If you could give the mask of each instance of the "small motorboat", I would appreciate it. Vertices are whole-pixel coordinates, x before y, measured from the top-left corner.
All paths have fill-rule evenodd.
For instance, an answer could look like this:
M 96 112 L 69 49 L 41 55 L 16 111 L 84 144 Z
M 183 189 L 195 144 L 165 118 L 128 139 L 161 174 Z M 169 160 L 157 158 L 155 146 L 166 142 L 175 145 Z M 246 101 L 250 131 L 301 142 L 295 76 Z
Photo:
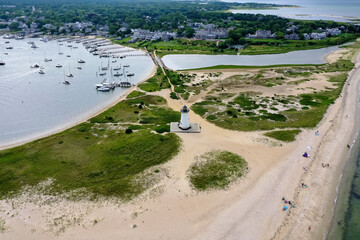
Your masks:
M 10 43 L 10 41 L 5 41 L 5 45 L 6 44 Z
M 123 67 L 130 67 L 128 66 L 130 65 L 127 64 L 123 65 Z
M 36 64 L 29 66 L 32 68 L 39 68 L 41 66 L 39 64 L 35 63 Z
M 127 75 L 128 77 L 136 75 L 133 73 L 127 73 Z
M 117 72 L 112 76 L 118 77 L 124 75 L 121 73 Z
M 66 57 L 71 57 L 71 55 L 66 55 Z
M 78 59 L 78 63 L 85 63 L 85 61 L 80 59 L 79 61 Z
M 8 47 L 5 48 L 7 49 L 13 49 L 13 47 L 12 46 L 8 46 Z
M 53 60 L 50 58 L 45 58 L 44 60 L 45 62 L 49 62 Z
M 103 76 L 107 74 L 104 72 L 102 73 L 98 74 L 101 76 Z
M 98 88 L 97 87 L 97 91 L 106 92 L 110 91 L 110 88 L 102 86 Z
M 45 74 L 45 73 L 41 68 L 38 73 L 41 74 Z
M 5 62 L 1 60 L 0 61 L 0 65 L 5 65 Z
M 83 69 L 79 66 L 76 68 L 80 70 Z
M 74 76 L 70 73 L 70 74 L 65 75 L 68 77 L 72 77 Z
M 62 82 L 62 83 L 66 85 L 70 85 L 70 82 L 66 80 Z
M 61 64 L 57 64 L 56 66 L 57 68 L 61 68 L 63 66 Z

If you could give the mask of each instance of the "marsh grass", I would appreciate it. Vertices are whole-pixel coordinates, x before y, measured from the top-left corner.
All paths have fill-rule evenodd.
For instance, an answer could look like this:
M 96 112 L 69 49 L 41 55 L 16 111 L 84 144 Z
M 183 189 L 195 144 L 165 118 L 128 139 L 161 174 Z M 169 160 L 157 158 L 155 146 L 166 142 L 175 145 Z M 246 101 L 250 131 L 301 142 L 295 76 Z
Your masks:
M 242 177 L 245 176 L 248 171 L 248 165 L 246 161 L 241 157 L 233 153 L 226 151 L 220 151 L 216 151 L 208 152 L 196 158 L 196 162 L 191 165 L 188 171 L 188 176 L 193 187 L 195 189 L 199 191 L 213 190 L 216 189 L 224 189 L 228 187 L 232 183 Z

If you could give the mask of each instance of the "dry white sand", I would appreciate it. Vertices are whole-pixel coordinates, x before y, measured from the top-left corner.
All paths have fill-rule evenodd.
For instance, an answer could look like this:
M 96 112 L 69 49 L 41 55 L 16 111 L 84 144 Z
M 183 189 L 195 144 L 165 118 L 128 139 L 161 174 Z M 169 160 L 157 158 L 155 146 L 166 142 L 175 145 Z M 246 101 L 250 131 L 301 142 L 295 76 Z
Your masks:
M 112 201 L 91 202 L 87 201 L 72 202 L 61 199 L 26 193 L 14 199 L 0 201 L 0 219 L 5 221 L 6 232 L 0 235 L 1 239 L 89 239 L 269 239 L 322 239 L 330 221 L 337 182 L 348 154 L 347 144 L 353 141 L 356 128 L 358 91 L 360 79 L 360 69 L 352 71 L 346 84 L 341 97 L 329 109 L 318 127 L 320 135 L 315 136 L 315 129 L 303 131 L 295 142 L 281 145 L 262 136 L 261 132 L 246 133 L 221 129 L 207 122 L 190 111 L 190 121 L 201 123 L 202 132 L 198 134 L 179 134 L 183 141 L 182 151 L 172 160 L 164 165 L 168 175 L 154 188 L 133 201 L 123 204 Z M 247 176 L 231 186 L 229 190 L 198 193 L 192 190 L 186 177 L 186 172 L 195 157 L 205 152 L 218 149 L 226 150 L 239 154 L 248 161 L 250 170 Z M 158 93 L 166 98 L 170 107 L 178 111 L 186 102 L 176 101 L 169 98 L 169 90 L 164 90 Z M 292 200 L 296 207 L 290 211 L 282 211 L 283 204 L 282 197 Z M 300 156 L 306 151 L 310 152 L 310 159 Z M 330 163 L 330 168 L 322 168 L 320 163 Z M 304 181 L 308 186 L 305 190 L 298 186 Z M 303 171 L 303 166 L 309 167 L 307 172 Z M 312 150 L 305 149 L 310 145 Z

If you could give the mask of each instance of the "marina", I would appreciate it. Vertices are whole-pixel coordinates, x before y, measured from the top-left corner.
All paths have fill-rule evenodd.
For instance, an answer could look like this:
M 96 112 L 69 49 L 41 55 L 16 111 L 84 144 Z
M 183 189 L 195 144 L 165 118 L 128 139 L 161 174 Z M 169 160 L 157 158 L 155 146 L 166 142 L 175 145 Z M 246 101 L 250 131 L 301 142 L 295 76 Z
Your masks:
M 90 53 L 90 48 L 100 44 L 106 44 L 111 47 L 109 40 L 82 38 L 74 39 L 68 38 L 40 40 L 39 38 L 23 39 L 16 40 L 11 37 L 6 39 L 0 38 L 0 64 L 2 73 L 0 77 L 0 111 L 4 113 L 0 115 L 0 145 L 16 143 L 34 137 L 43 135 L 72 125 L 92 115 L 115 101 L 125 93 L 128 88 L 145 79 L 152 72 L 154 65 L 150 57 L 140 51 L 131 51 L 140 55 L 135 57 L 124 58 L 119 54 L 111 54 L 102 49 L 101 54 L 109 55 L 106 59 Z M 99 75 L 101 66 L 106 67 L 102 72 L 106 74 L 109 84 L 100 89 L 96 89 L 95 85 L 103 81 L 104 77 Z M 135 74 L 130 78 L 126 76 L 120 67 L 129 63 L 128 71 Z M 3 54 L 7 45 L 14 47 L 7 55 Z M 111 45 L 117 49 L 128 49 L 117 45 Z M 31 48 L 34 44 L 38 48 Z

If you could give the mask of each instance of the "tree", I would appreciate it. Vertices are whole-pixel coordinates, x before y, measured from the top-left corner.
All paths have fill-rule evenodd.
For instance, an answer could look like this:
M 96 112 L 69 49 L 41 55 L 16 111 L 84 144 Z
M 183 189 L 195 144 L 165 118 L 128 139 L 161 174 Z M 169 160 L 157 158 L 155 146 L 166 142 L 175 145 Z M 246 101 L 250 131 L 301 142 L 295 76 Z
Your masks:
M 194 36 L 195 30 L 192 28 L 189 27 L 185 29 L 185 36 L 188 38 L 190 38 Z
M 13 22 L 9 25 L 9 29 L 12 31 L 16 31 L 19 30 L 19 23 L 17 22 Z

